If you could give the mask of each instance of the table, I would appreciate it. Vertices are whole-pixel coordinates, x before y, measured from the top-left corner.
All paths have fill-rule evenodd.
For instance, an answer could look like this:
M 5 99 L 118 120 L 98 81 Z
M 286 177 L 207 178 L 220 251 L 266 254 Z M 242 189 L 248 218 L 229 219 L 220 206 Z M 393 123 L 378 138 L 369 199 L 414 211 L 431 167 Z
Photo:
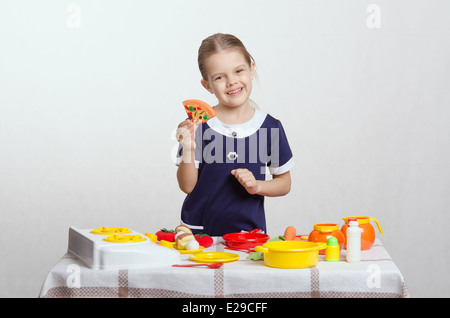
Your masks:
M 49 272 L 42 286 L 39 297 L 44 298 L 110 297 L 149 298 L 210 298 L 214 297 L 237 298 L 341 298 L 362 297 L 401 298 L 409 296 L 405 281 L 401 273 L 378 238 L 370 250 L 361 252 L 361 262 L 354 264 L 345 262 L 345 250 L 341 250 L 341 262 L 326 262 L 323 255 L 319 255 L 319 262 L 315 267 L 300 269 L 285 269 L 271 268 L 264 265 L 264 261 L 246 260 L 248 253 L 241 251 L 232 251 L 225 249 L 222 238 L 214 238 L 215 243 L 203 251 L 229 251 L 239 255 L 240 259 L 234 262 L 226 263 L 219 269 L 199 268 L 201 267 L 185 268 L 166 266 L 144 269 L 91 270 L 71 254 L 65 254 Z M 180 263 L 190 264 L 189 255 L 184 254 Z

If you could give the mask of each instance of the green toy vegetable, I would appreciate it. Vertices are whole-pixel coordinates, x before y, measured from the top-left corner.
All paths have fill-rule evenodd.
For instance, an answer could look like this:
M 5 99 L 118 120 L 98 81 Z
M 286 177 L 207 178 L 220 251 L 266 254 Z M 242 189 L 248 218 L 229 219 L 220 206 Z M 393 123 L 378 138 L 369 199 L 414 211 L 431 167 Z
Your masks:
M 264 253 L 262 252 L 250 252 L 246 259 L 257 261 L 264 260 Z M 270 239 L 266 242 L 284 241 L 286 240 L 284 236 L 280 235 L 278 236 Z

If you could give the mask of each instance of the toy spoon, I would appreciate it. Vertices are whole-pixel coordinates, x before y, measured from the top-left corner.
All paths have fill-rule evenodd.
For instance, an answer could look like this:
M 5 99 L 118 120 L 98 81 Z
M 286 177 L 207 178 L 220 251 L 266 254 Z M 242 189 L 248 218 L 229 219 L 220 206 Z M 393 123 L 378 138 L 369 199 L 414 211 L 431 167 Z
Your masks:
M 210 264 L 191 264 L 183 265 L 175 264 L 171 266 L 174 267 L 191 267 L 200 266 L 204 266 L 215 269 L 218 268 L 219 268 L 224 264 L 222 263 L 214 263 Z

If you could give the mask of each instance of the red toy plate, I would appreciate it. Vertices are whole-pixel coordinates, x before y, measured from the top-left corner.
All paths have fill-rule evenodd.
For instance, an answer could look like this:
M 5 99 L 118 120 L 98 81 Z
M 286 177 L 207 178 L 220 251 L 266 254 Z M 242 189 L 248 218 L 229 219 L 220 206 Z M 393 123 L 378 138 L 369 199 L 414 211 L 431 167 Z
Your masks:
M 254 230 L 250 232 L 229 233 L 223 236 L 224 242 L 225 240 L 225 245 L 231 248 L 242 249 L 247 249 L 262 245 L 267 242 L 270 237 L 266 234 L 260 233 L 259 230 Z

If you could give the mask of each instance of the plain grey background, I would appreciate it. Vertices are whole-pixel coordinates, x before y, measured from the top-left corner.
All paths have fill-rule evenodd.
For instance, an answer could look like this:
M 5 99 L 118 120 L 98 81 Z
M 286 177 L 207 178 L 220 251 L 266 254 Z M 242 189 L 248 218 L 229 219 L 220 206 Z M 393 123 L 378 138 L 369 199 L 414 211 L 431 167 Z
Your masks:
M 300 234 L 309 234 L 314 223 L 327 222 L 343 224 L 342 217 L 353 215 L 372 216 L 380 221 L 384 234 L 377 233 L 403 274 L 412 297 L 450 297 L 448 240 L 450 171 L 450 1 L 396 1 L 334 0 L 318 1 L 214 0 L 120 1 L 3 0 L 0 4 L 0 227 L 0 297 L 37 297 L 46 274 L 66 251 L 68 227 L 91 228 L 106 226 L 125 226 L 144 233 L 177 226 L 184 194 L 178 189 L 174 157 L 176 125 L 186 117 L 180 101 L 191 98 L 202 99 L 214 105 L 216 100 L 201 85 L 196 60 L 201 39 L 215 32 L 233 33 L 241 39 L 255 58 L 259 80 L 255 82 L 252 98 L 261 109 L 282 120 L 297 163 L 292 172 L 292 191 L 286 197 L 266 199 L 268 231 L 270 235 L 281 235 L 289 224 L 295 226 Z

